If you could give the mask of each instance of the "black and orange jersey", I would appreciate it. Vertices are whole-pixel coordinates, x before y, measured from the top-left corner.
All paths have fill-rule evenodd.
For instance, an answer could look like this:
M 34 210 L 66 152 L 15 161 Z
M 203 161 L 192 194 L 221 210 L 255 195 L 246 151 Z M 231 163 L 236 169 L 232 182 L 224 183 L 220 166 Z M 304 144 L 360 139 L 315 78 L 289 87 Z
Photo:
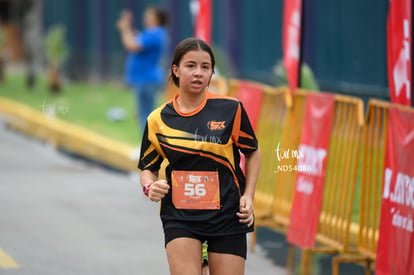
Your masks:
M 176 209 L 172 202 L 172 189 L 163 199 L 161 205 L 161 217 L 164 228 L 178 228 L 188 230 L 193 233 L 214 236 L 248 232 L 251 228 L 239 222 L 239 218 L 236 214 L 239 210 L 239 199 L 245 188 L 245 177 L 239 165 L 240 159 L 240 151 L 245 154 L 253 153 L 258 147 L 258 143 L 242 103 L 233 98 L 207 93 L 203 103 L 191 113 L 181 113 L 177 107 L 176 102 L 178 95 L 172 100 L 152 112 L 148 118 L 141 147 L 141 154 L 138 168 L 142 170 L 158 171 L 164 158 L 168 159 L 169 164 L 166 169 L 167 180 L 171 186 L 171 174 L 172 170 L 183 171 L 218 171 L 220 191 L 220 209 L 212 210 Z

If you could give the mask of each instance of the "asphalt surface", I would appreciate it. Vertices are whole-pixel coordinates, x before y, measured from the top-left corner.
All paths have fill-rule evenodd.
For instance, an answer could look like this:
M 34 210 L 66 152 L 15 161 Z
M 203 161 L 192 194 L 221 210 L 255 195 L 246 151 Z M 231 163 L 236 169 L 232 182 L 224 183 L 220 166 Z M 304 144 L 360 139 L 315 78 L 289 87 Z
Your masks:
M 163 235 L 158 213 L 158 204 L 150 202 L 141 193 L 137 177 L 105 169 L 89 162 L 71 157 L 56 150 L 48 145 L 7 129 L 0 119 L 0 275 L 57 275 L 76 274 L 81 275 L 108 274 L 147 274 L 151 275 L 168 274 L 168 266 L 163 245 Z M 248 255 L 246 274 L 276 275 L 286 273 L 283 268 L 276 266 L 259 245 L 257 252 Z M 7 256 L 18 264 L 18 268 L 7 268 Z

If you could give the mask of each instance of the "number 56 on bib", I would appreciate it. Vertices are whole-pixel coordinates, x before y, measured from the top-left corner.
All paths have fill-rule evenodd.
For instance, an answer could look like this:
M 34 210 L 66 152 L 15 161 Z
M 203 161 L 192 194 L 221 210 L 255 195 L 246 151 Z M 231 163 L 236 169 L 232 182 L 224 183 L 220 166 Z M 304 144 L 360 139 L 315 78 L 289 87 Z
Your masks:
M 178 209 L 188 209 L 211 210 L 220 209 L 220 193 L 218 171 L 172 171 L 172 192 L 173 204 Z

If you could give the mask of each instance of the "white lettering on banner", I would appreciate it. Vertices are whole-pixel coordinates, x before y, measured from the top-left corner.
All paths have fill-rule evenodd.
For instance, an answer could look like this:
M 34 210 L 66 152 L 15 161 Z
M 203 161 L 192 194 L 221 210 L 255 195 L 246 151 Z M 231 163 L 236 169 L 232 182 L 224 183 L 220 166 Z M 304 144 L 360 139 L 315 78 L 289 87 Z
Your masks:
M 391 210 L 391 213 L 393 213 L 392 221 L 392 225 L 399 228 L 403 229 L 409 232 L 414 232 L 414 225 L 412 217 L 410 215 L 406 216 L 402 215 L 398 210 L 395 214 L 395 210 L 393 207 Z
M 296 190 L 299 192 L 304 193 L 309 195 L 313 193 L 314 186 L 313 183 L 305 180 L 303 175 L 300 175 L 298 178 L 298 182 L 296 186 Z
M 299 60 L 299 42 L 298 44 L 300 33 L 300 12 L 296 9 L 293 13 L 288 31 L 288 46 L 289 44 L 288 52 L 288 56 L 296 60 Z
M 392 173 L 392 170 L 388 168 L 385 169 L 384 182 L 383 197 L 384 199 L 388 199 L 390 194 L 390 189 Z
M 396 204 L 409 207 L 414 208 L 414 178 L 407 175 L 399 172 L 397 175 L 394 186 L 394 190 L 391 190 L 392 177 L 393 171 L 389 168 L 385 168 L 384 183 L 383 198 L 388 199 Z M 407 215 L 400 213 L 400 211 L 393 208 L 391 209 L 392 219 L 392 225 L 412 233 L 414 230 L 414 223 L 411 214 L 407 214 Z
M 323 173 L 323 162 L 327 155 L 327 150 L 322 148 L 317 148 L 310 146 L 301 144 L 299 147 L 299 151 L 303 153 L 303 158 L 298 160 L 298 165 L 306 166 L 312 168 L 310 169 L 304 172 L 304 173 L 314 175 L 322 175 Z
M 399 172 L 397 175 L 396 180 L 394 187 L 394 190 L 391 190 L 391 180 L 393 172 L 391 169 L 387 168 L 385 170 L 385 178 L 383 194 L 383 199 L 390 199 L 390 201 L 398 204 L 403 205 L 414 208 L 414 178 Z
M 406 98 L 410 100 L 411 92 L 410 77 L 408 68 L 411 60 L 410 53 L 409 27 L 409 23 L 408 19 L 403 21 L 404 34 L 404 38 L 403 45 L 404 45 L 399 54 L 398 59 L 394 66 L 393 71 L 393 75 L 395 86 L 395 91 L 397 98 L 405 85 L 406 90 Z

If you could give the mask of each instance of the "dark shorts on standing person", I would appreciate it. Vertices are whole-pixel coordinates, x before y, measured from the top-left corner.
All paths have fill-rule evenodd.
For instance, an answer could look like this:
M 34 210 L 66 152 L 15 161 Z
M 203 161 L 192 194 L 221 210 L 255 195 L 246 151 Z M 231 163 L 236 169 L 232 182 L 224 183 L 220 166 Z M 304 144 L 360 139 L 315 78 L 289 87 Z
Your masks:
M 208 252 L 228 254 L 239 256 L 246 259 L 247 255 L 247 244 L 246 233 L 239 233 L 234 235 L 218 236 L 203 236 L 190 232 L 186 230 L 174 228 L 169 228 L 164 230 L 165 240 L 165 247 L 171 241 L 178 238 L 190 238 L 198 240 L 202 243 L 207 242 L 208 248 Z

